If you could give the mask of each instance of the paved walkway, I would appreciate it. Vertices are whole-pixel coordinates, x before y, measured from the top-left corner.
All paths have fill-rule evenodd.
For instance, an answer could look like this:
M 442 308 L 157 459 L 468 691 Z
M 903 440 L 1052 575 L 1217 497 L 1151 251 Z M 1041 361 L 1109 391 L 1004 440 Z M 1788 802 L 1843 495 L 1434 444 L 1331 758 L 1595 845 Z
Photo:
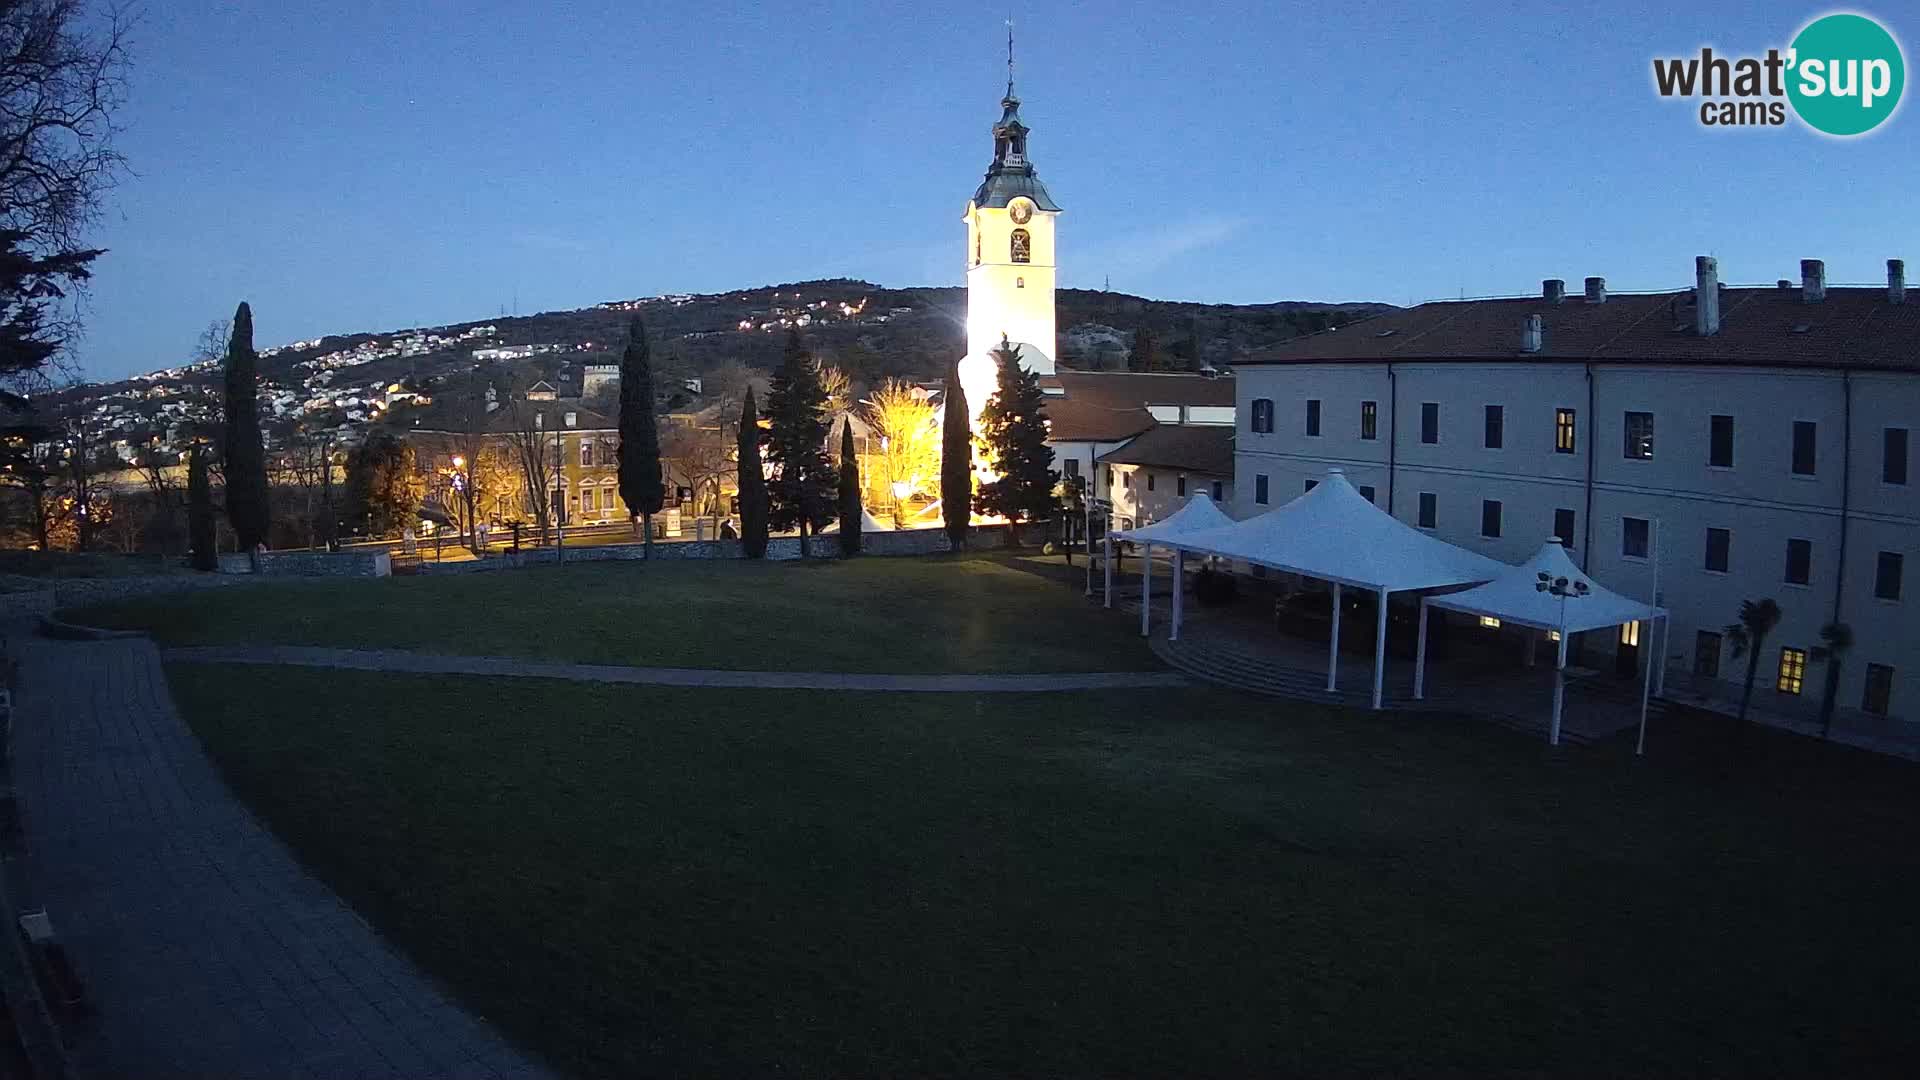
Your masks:
M 24 825 L 26 878 L 64 940 L 97 1014 L 69 1038 L 73 1062 L 84 1074 L 105 1077 L 541 1077 L 549 1074 L 461 1009 L 319 882 L 233 797 L 171 705 L 155 648 L 146 640 L 69 643 L 14 636 L 9 645 L 21 668 L 14 726 L 14 771 Z
M 295 646 L 213 646 L 168 649 L 166 660 L 304 666 L 424 674 L 461 674 L 690 687 L 805 690 L 1006 693 L 1187 686 L 1190 682 L 1178 672 L 1107 672 L 1017 675 L 929 675 L 756 671 L 616 666 L 534 661 L 508 658 L 448 656 L 397 650 L 353 650 Z

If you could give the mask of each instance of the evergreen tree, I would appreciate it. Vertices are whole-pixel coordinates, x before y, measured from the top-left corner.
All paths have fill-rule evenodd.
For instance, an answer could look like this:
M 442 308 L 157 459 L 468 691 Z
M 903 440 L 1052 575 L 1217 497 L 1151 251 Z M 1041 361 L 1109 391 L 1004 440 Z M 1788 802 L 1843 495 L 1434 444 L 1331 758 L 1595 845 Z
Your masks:
M 842 555 L 849 557 L 859 554 L 862 546 L 864 517 L 862 508 L 860 475 L 850 418 L 843 422 L 843 437 L 841 443 L 839 472 L 838 515 L 840 523 L 840 545 Z
M 738 436 L 737 479 L 740 519 L 740 537 L 746 557 L 756 559 L 764 557 L 768 539 L 768 493 L 761 460 L 759 418 L 751 386 L 746 389 Z
M 188 474 L 188 523 L 192 567 L 202 571 L 215 571 L 217 566 L 215 515 L 204 448 L 196 443 L 190 452 Z
M 369 536 L 395 536 L 414 521 L 425 492 L 424 479 L 415 471 L 415 455 L 412 447 L 389 432 L 376 431 L 350 453 L 347 463 L 347 512 L 349 521 L 366 529 Z
M 837 475 L 825 448 L 830 431 L 819 367 L 795 331 L 790 331 L 781 366 L 770 381 L 768 410 L 767 459 L 774 472 L 769 488 L 769 528 L 780 530 L 799 528 L 802 557 L 807 555 L 808 537 L 833 520 Z
M 982 437 L 995 479 L 982 485 L 975 502 L 978 511 L 1002 515 L 1015 524 L 1048 516 L 1058 503 L 1053 491 L 1058 477 L 1052 467 L 1054 453 L 1046 443 L 1048 435 L 1044 413 L 1044 397 L 1036 374 L 1021 367 L 1016 350 L 1005 339 L 993 354 L 997 363 L 997 388 L 981 412 Z
M 257 356 L 254 349 L 252 319 L 249 304 L 241 302 L 234 317 L 225 362 L 225 401 L 223 443 L 224 477 L 228 515 L 242 550 L 250 552 L 265 540 L 269 529 L 269 498 L 263 441 L 259 424 L 257 400 Z
M 970 519 L 972 500 L 972 436 L 965 393 L 960 381 L 957 362 L 949 367 L 945 384 L 942 430 L 941 491 L 943 517 L 952 550 L 964 549 Z
M 1161 370 L 1164 365 L 1157 340 L 1150 327 L 1142 326 L 1135 333 L 1128 359 L 1128 370 L 1134 372 L 1149 372 Z
M 663 508 L 665 496 L 655 415 L 650 357 L 641 315 L 636 314 L 631 321 L 628 341 L 621 361 L 619 403 L 618 485 L 629 512 L 640 514 L 647 554 L 650 558 L 652 545 L 651 516 Z

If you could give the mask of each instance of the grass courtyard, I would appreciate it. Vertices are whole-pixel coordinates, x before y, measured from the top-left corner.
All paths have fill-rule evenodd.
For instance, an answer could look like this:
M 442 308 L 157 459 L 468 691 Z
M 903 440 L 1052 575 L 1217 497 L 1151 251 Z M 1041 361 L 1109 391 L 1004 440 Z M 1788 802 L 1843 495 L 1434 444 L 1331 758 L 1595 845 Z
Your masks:
M 76 613 L 88 625 L 148 630 L 164 645 L 273 644 L 405 649 L 439 653 L 626 665 L 771 670 L 955 673 L 1143 670 L 1159 666 L 1127 620 L 1097 618 L 1074 592 L 1018 568 L 1008 556 L 980 555 L 958 558 L 868 559 L 800 564 L 733 561 L 588 562 L 507 572 L 335 581 L 293 581 L 153 596 Z
M 1205 688 L 1022 695 L 701 690 L 172 662 L 167 673 L 180 708 L 243 800 L 380 930 L 510 1036 L 573 1075 L 1624 1073 L 1865 1075 L 1905 1068 L 1920 1045 L 1911 1017 L 1920 955 L 1920 790 L 1913 767 L 1759 731 L 1736 759 L 1720 727 L 1663 726 L 1648 760 L 1615 743 L 1548 756 L 1534 740 L 1479 723 L 1319 708 Z M 86 613 L 90 620 L 154 628 L 166 643 L 283 642 L 705 666 L 944 671 L 1127 670 L 1151 665 L 1129 618 L 1091 608 L 1063 585 L 987 557 L 800 566 L 603 564 L 461 578 L 234 589 Z

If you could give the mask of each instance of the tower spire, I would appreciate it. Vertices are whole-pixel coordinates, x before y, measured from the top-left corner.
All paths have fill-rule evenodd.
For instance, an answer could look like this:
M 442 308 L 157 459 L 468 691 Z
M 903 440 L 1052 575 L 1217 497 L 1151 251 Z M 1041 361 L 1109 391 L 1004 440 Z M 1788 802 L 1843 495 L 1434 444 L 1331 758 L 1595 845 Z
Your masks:
M 1008 74 L 1006 99 L 1014 99 L 1014 20 L 1010 15 L 1006 22 L 1008 33 L 1008 55 L 1007 60 Z

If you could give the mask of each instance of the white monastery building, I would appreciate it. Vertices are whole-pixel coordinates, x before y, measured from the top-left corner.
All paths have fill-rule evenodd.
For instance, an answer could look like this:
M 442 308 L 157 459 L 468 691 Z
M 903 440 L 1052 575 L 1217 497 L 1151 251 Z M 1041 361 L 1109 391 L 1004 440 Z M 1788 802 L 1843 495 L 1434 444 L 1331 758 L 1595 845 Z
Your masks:
M 1723 636 L 1745 599 L 1774 598 L 1784 615 L 1760 654 L 1754 705 L 1801 715 L 1819 706 L 1826 670 L 1812 655 L 1830 621 L 1850 625 L 1856 643 L 1843 659 L 1838 699 L 1840 712 L 1920 719 L 1920 481 L 1913 469 L 1913 428 L 1920 425 L 1920 302 L 1907 299 L 1903 263 L 1890 260 L 1884 285 L 1829 288 L 1820 261 L 1805 260 L 1800 281 L 1755 288 L 1723 286 L 1713 257 L 1700 257 L 1692 290 L 1611 296 L 1599 277 L 1573 297 L 1554 279 L 1536 297 L 1428 303 L 1282 344 L 1236 364 L 1238 426 L 1234 449 L 1233 510 L 1243 518 L 1294 499 L 1333 467 L 1396 518 L 1509 564 L 1526 560 L 1546 537 L 1560 536 L 1584 571 L 1630 597 L 1653 599 L 1672 611 L 1672 632 L 1665 642 L 1618 641 L 1615 660 L 1626 668 L 1649 646 L 1667 666 L 1667 681 L 1733 697 L 1745 670 Z

